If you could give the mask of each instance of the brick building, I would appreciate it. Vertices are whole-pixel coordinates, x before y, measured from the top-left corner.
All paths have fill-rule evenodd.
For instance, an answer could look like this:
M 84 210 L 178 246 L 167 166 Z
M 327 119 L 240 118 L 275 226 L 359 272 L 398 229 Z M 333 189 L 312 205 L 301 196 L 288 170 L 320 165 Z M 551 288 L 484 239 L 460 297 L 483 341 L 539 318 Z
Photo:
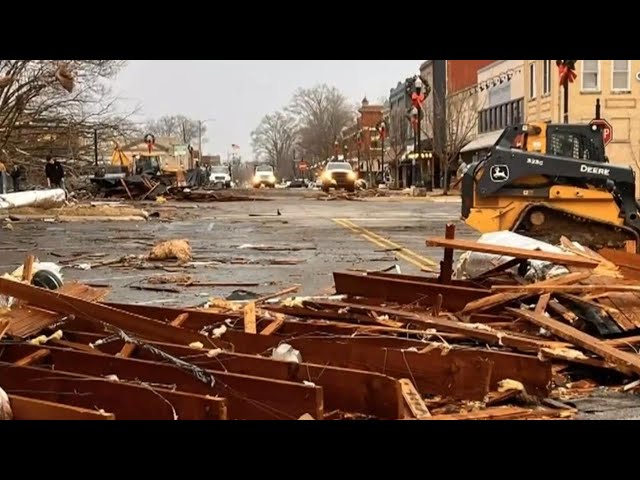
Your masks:
M 345 152 L 347 160 L 360 172 L 360 178 L 365 178 L 371 182 L 381 170 L 382 162 L 381 156 L 382 152 L 380 137 L 377 128 L 383 117 L 384 105 L 371 105 L 365 96 L 362 101 L 358 117 L 355 124 L 344 129 L 342 133 L 343 141 L 339 158 L 344 158 Z
M 496 61 L 497 60 L 447 60 L 446 66 L 447 84 L 447 96 L 452 95 L 477 84 L 477 73 L 478 71 Z

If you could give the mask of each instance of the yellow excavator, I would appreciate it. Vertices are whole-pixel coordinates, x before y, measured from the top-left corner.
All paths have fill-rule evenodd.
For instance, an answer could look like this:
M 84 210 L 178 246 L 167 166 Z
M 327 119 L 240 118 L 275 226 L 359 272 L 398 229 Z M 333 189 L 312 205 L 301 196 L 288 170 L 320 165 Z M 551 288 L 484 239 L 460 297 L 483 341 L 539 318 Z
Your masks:
M 461 180 L 462 217 L 466 224 L 481 233 L 509 230 L 553 244 L 558 244 L 562 235 L 596 250 L 606 247 L 637 252 L 640 244 L 640 214 L 636 197 L 635 172 L 629 167 L 611 165 L 605 154 L 602 131 L 595 125 L 530 123 L 506 128 L 486 157 L 469 165 Z
M 100 189 L 107 190 L 120 187 L 123 180 L 129 183 L 138 183 L 143 175 L 156 179 L 168 186 L 175 186 L 182 187 L 187 186 L 186 170 L 172 158 L 168 158 L 166 153 L 157 151 L 137 153 L 132 159 L 116 144 L 109 164 L 98 169 L 95 175 L 91 178 L 91 182 Z

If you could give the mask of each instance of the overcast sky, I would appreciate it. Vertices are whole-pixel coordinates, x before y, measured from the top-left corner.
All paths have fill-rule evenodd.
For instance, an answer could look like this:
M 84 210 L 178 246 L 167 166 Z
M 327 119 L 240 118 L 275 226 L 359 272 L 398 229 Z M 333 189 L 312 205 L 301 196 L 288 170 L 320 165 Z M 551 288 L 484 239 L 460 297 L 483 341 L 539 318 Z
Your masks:
M 388 96 L 391 88 L 396 86 L 397 82 L 417 73 L 422 60 L 294 60 L 183 61 L 161 61 L 137 60 L 128 62 L 127 66 L 116 79 L 116 89 L 121 97 L 126 98 L 127 105 L 140 104 L 142 118 L 153 118 L 164 115 L 181 114 L 194 119 L 215 119 L 215 122 L 207 122 L 209 142 L 204 145 L 205 154 L 226 154 L 232 143 L 240 145 L 244 158 L 251 157 L 250 134 L 263 116 L 286 105 L 297 87 L 311 87 L 322 82 L 337 87 L 351 100 L 359 102 L 365 95 L 373 103 Z

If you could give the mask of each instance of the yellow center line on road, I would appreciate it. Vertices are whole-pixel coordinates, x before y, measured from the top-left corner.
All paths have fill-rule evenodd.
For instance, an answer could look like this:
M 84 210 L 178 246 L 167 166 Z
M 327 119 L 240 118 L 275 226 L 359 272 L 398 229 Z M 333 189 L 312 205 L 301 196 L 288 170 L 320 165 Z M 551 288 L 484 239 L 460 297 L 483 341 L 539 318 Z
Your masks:
M 339 225 L 344 227 L 363 237 L 370 242 L 386 250 L 395 250 L 394 254 L 415 266 L 421 269 L 431 270 L 439 265 L 435 262 L 428 258 L 418 254 L 400 245 L 358 225 L 347 219 L 334 218 L 333 221 Z

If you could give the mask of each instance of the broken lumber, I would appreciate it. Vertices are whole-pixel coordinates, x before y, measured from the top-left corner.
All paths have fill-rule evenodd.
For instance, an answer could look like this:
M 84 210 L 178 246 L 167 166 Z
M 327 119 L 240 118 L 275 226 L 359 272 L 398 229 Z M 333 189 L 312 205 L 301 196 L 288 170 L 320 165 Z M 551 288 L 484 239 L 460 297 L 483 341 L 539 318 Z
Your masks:
M 466 315 L 473 312 L 477 312 L 487 310 L 491 308 L 506 304 L 513 301 L 526 298 L 536 293 L 534 292 L 524 291 L 526 292 L 518 292 L 514 293 L 506 292 L 494 294 L 468 303 L 461 311 L 461 315 Z M 565 275 L 534 283 L 537 288 L 553 285 L 553 286 L 571 284 L 585 279 L 591 276 L 591 272 L 575 272 Z
M 640 375 L 640 358 L 636 355 L 621 351 L 592 336 L 585 333 L 569 325 L 567 325 L 554 319 L 525 310 L 521 310 L 512 308 L 507 309 L 517 316 L 547 330 L 563 339 L 600 356 L 611 364 L 616 366 L 621 372 L 627 374 L 631 369 L 635 374 Z
M 51 370 L 34 367 L 21 367 L 0 361 L 0 376 L 2 380 L 2 387 L 9 395 L 17 393 L 41 400 L 58 403 L 63 403 L 82 408 L 91 409 L 100 408 L 112 413 L 120 420 L 226 420 L 226 404 L 224 399 L 190 394 L 136 384 L 113 381 L 56 370 L 54 374 Z
M 228 418 L 236 420 L 280 420 L 296 418 L 308 411 L 322 417 L 323 411 L 322 388 L 303 384 L 226 372 L 219 370 L 206 370 L 214 379 L 214 385 L 207 384 L 193 374 L 170 364 L 147 360 L 96 355 L 50 347 L 52 364 L 59 370 L 94 377 L 102 377 L 112 374 L 117 376 L 120 380 L 137 381 L 153 384 L 168 385 L 175 385 L 178 391 L 184 393 L 226 397 Z M 10 361 L 17 356 L 23 356 L 39 349 L 29 345 L 9 345 L 2 351 L 1 361 Z
M 28 302 L 37 307 L 47 310 L 99 321 L 123 330 L 129 333 L 138 335 L 144 338 L 162 341 L 187 343 L 200 342 L 208 346 L 212 342 L 204 335 L 180 328 L 175 327 L 144 317 L 96 303 L 83 300 L 62 294 L 58 291 L 53 291 L 27 285 L 0 277 L 0 292 Z
M 11 409 L 15 420 L 115 420 L 115 415 L 109 413 L 52 402 L 15 395 L 9 395 Z
M 491 294 L 489 290 L 434 283 L 409 281 L 377 276 L 334 272 L 334 281 L 337 294 L 343 294 L 351 296 L 377 298 L 382 300 L 405 304 L 414 303 L 432 307 L 439 293 L 443 295 L 443 303 L 442 308 L 449 311 L 459 311 L 468 303 Z
M 469 251 L 524 259 L 545 261 L 560 265 L 593 268 L 598 266 L 599 262 L 590 258 L 586 258 L 575 255 L 571 255 L 510 247 L 498 245 L 485 244 L 474 241 L 429 237 L 426 241 L 426 245 L 430 247 L 438 247 L 452 248 L 458 250 Z

